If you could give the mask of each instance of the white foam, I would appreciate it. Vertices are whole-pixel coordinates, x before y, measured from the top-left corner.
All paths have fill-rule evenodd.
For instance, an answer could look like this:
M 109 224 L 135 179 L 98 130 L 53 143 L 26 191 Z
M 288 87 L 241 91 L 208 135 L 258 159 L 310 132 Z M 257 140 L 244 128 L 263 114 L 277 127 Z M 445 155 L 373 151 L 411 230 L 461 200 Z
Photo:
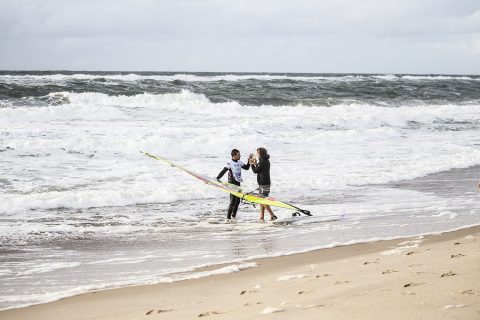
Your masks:
M 34 274 L 51 272 L 56 270 L 68 268 L 72 268 L 76 267 L 80 265 L 80 263 L 76 262 L 51 262 L 47 263 L 40 263 L 24 271 L 18 273 L 17 275 L 19 276 L 30 275 Z
M 394 255 L 399 255 L 408 250 L 410 250 L 418 247 L 423 241 L 424 240 L 419 239 L 417 240 L 406 241 L 398 244 L 398 247 L 382 252 L 381 254 L 385 256 Z
M 357 103 L 345 104 L 340 104 L 333 107 L 281 106 L 242 106 L 235 102 L 212 103 L 204 95 L 185 91 L 174 94 L 142 94 L 131 96 L 110 96 L 100 93 L 55 93 L 56 96 L 62 96 L 70 102 L 65 104 L 46 107 L 9 107 L 0 109 L 0 121 L 10 122 L 46 122 L 56 120 L 135 120 L 125 113 L 134 112 L 138 113 L 135 118 L 141 117 L 142 113 L 147 117 L 170 118 L 175 121 L 188 120 L 176 117 L 188 114 L 207 115 L 211 117 L 220 119 L 225 117 L 232 116 L 247 120 L 258 120 L 262 126 L 268 128 L 297 129 L 301 128 L 302 134 L 307 130 L 323 129 L 314 134 L 324 134 L 341 129 L 381 129 L 386 126 L 395 127 L 404 127 L 413 122 L 420 126 L 437 123 L 443 119 L 447 121 L 471 121 L 480 111 L 480 105 L 427 105 L 394 107 L 390 108 Z M 265 113 L 271 115 L 267 122 L 264 118 Z M 240 131 L 244 124 L 239 123 Z M 152 114 L 152 109 L 158 111 Z M 381 134 L 388 134 L 384 130 Z M 250 126 L 255 124 L 250 122 Z
M 450 211 L 443 211 L 437 214 L 433 215 L 433 217 L 448 217 L 450 219 L 454 219 L 458 217 L 458 213 L 457 213 Z
M 296 194 L 304 194 L 316 190 L 342 189 L 352 185 L 376 184 L 418 177 L 426 174 L 480 163 L 480 150 L 469 145 L 475 134 L 470 131 L 461 131 L 453 135 L 447 131 L 432 132 L 429 128 L 441 120 L 470 121 L 480 112 L 480 105 L 459 106 L 447 105 L 391 108 L 357 104 L 315 108 L 300 106 L 241 106 L 237 103 L 212 103 L 204 95 L 183 91 L 176 94 L 143 94 L 132 96 L 110 96 L 98 93 L 56 93 L 68 101 L 65 105 L 37 108 L 4 108 L 0 110 L 10 116 L 0 119 L 16 125 L 9 127 L 8 146 L 14 149 L 1 155 L 13 163 L 11 174 L 4 177 L 20 192 L 0 194 L 0 212 L 19 212 L 30 209 L 79 208 L 132 205 L 139 203 L 166 203 L 200 197 L 215 197 L 215 192 L 187 178 L 179 186 L 178 179 L 182 174 L 144 157 L 137 150 L 144 150 L 167 157 L 198 172 L 214 176 L 226 160 L 220 155 L 227 154 L 232 145 L 247 152 L 259 145 L 268 145 L 275 164 L 272 168 L 277 196 L 294 190 Z M 296 168 L 296 176 L 292 176 L 288 168 L 298 161 L 301 156 L 303 165 Z M 408 130 L 408 124 L 413 120 L 427 129 Z M 255 185 L 254 177 L 245 173 L 245 185 Z M 232 116 L 237 120 L 236 130 L 230 130 Z M 25 167 L 33 169 L 38 173 L 24 172 Z M 347 149 L 356 157 L 344 156 Z M 32 183 L 32 176 L 44 181 Z M 204 160 L 211 155 L 217 156 L 212 160 Z M 304 150 L 316 150 L 305 155 Z M 312 177 L 308 179 L 299 179 L 295 177 Z M 292 142 L 302 141 L 301 146 Z
M 160 75 L 143 75 L 132 73 L 130 74 L 104 75 L 82 74 L 73 74 L 69 75 L 63 74 L 39 75 L 23 75 L 19 76 L 13 75 L 4 75 L 0 76 L 0 80 L 7 83 L 27 83 L 31 85 L 38 85 L 54 83 L 58 82 L 62 83 L 71 80 L 94 80 L 103 79 L 113 81 L 118 81 L 135 82 L 143 80 L 170 81 L 178 80 L 188 82 L 202 82 L 225 81 L 234 82 L 248 80 L 270 81 L 279 80 L 289 80 L 313 82 L 324 81 L 362 81 L 368 79 L 375 79 L 391 81 L 404 80 L 477 80 L 479 79 L 467 76 L 425 75 L 397 75 L 393 74 L 377 75 L 342 75 L 338 76 L 328 75 L 308 75 L 256 74 L 233 74 L 211 75 L 180 74 Z
M 257 266 L 257 263 L 253 262 L 248 263 L 243 263 L 236 265 L 231 265 L 210 271 L 197 272 L 186 275 L 180 275 L 162 279 L 161 282 L 170 282 L 191 279 L 196 279 L 215 275 L 233 273 L 238 272 L 242 270 L 252 268 Z
M 86 103 L 80 102 L 82 103 L 74 103 L 44 107 L 20 107 L 0 108 L 0 123 L 13 124 L 21 123 L 61 121 L 76 121 L 80 120 L 87 121 L 91 120 L 100 121 L 128 119 L 128 117 L 120 110 L 114 107 L 103 105 L 98 108 L 98 104 Z

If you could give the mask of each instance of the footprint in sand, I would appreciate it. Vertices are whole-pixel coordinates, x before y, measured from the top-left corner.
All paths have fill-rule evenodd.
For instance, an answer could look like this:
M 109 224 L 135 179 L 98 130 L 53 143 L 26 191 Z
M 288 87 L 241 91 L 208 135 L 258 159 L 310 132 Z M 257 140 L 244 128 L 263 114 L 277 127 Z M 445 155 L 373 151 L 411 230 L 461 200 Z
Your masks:
M 425 283 L 406 283 L 408 284 L 404 284 L 403 287 L 410 287 L 422 285 Z
M 470 295 L 480 295 L 480 291 L 476 291 L 469 289 L 465 290 L 462 290 L 458 292 L 458 294 L 465 295 L 465 294 Z
M 445 273 L 442 273 L 440 277 L 442 278 L 447 277 L 454 276 L 457 274 L 452 271 L 449 271 Z
M 413 251 L 410 252 L 406 253 L 406 255 L 411 255 L 417 253 Z
M 249 302 L 246 303 L 242 306 L 245 307 L 250 306 L 253 304 Z M 254 304 L 258 305 L 263 304 L 263 302 L 261 301 L 259 301 Z
M 251 293 L 255 293 L 258 291 L 254 290 L 245 290 L 241 291 L 240 295 L 250 294 Z
M 457 258 L 466 256 L 460 253 L 459 254 L 455 254 L 451 255 L 450 259 L 451 258 Z
M 168 309 L 160 310 L 162 309 L 158 310 L 157 309 L 157 313 L 161 313 L 170 312 L 174 310 L 172 309 Z
M 157 311 L 158 315 L 160 313 L 169 312 L 173 311 L 173 309 L 158 309 Z M 145 315 L 151 315 L 154 311 L 153 309 L 145 313 Z
M 389 269 L 384 271 L 383 270 L 382 274 L 389 274 L 398 272 L 400 272 L 396 270 L 392 270 Z
M 351 281 L 337 281 L 333 284 L 338 285 L 340 285 L 349 283 Z
M 317 278 L 328 277 L 332 275 L 330 274 L 328 274 L 326 273 L 322 275 L 315 275 L 315 278 L 319 279 Z
M 422 266 L 422 264 L 410 264 L 409 267 L 417 267 Z
M 298 292 L 299 295 L 306 294 L 313 292 L 314 291 L 309 290 L 311 291 L 306 291 L 302 290 Z
M 270 307 L 268 307 L 266 308 L 259 313 L 264 314 L 268 314 L 282 312 L 286 310 L 278 308 Z
M 198 317 L 203 317 L 215 315 L 221 314 L 220 312 L 214 311 L 207 311 L 209 312 L 205 312 L 198 315 Z

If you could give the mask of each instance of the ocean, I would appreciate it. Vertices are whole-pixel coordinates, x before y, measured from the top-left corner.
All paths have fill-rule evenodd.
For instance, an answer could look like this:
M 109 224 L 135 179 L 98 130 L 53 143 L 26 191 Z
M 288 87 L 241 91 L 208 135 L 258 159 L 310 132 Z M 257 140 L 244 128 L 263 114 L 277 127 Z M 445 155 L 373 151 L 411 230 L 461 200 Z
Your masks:
M 480 174 L 480 76 L 442 75 L 344 74 L 293 74 L 117 72 L 4 72 L 0 73 L 0 309 L 32 305 L 99 289 L 164 282 L 238 271 L 256 265 L 244 261 L 250 258 L 268 257 L 356 243 L 438 233 L 480 224 L 479 194 L 476 188 Z M 243 160 L 259 147 L 266 147 L 271 157 L 272 196 L 311 211 L 317 219 L 287 226 L 258 223 L 258 208 L 242 203 L 236 224 L 222 224 L 228 204 L 228 195 L 160 162 L 140 154 L 141 150 L 156 154 L 209 177 L 216 177 L 229 159 L 231 148 L 240 149 Z M 244 189 L 255 190 L 257 180 L 252 172 L 243 171 Z M 278 217 L 287 217 L 292 213 L 283 209 L 273 209 Z M 195 270 L 203 266 L 212 266 L 206 271 Z

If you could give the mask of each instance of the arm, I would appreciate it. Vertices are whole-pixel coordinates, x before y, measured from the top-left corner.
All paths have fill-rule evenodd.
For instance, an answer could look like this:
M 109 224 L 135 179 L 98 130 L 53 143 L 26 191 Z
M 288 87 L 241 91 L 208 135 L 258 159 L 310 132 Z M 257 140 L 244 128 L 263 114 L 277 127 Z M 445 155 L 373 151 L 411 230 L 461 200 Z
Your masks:
M 248 162 L 242 166 L 242 169 L 247 170 L 251 169 L 250 168 L 250 163 Z
M 220 173 L 218 175 L 216 179 L 218 180 L 222 178 L 225 173 L 229 170 L 227 167 L 224 167 Z
M 256 165 L 252 163 L 251 168 L 252 166 L 252 170 L 254 173 L 258 173 L 261 172 L 263 168 L 262 166 L 262 162 L 261 161 Z

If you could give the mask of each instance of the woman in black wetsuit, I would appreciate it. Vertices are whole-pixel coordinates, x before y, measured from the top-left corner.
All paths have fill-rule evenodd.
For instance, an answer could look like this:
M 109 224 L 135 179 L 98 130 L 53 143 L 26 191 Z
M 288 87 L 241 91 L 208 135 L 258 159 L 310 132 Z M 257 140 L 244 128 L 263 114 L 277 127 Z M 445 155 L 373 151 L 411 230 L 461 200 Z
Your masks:
M 250 160 L 250 162 L 253 172 L 257 174 L 257 182 L 259 186 L 259 193 L 265 197 L 269 197 L 271 183 L 270 176 L 270 165 L 269 156 L 266 149 L 261 147 L 257 149 L 258 164 L 254 158 Z M 269 205 L 264 205 L 260 204 L 260 220 L 264 222 L 264 213 L 266 209 L 270 215 L 272 221 L 277 219 Z

